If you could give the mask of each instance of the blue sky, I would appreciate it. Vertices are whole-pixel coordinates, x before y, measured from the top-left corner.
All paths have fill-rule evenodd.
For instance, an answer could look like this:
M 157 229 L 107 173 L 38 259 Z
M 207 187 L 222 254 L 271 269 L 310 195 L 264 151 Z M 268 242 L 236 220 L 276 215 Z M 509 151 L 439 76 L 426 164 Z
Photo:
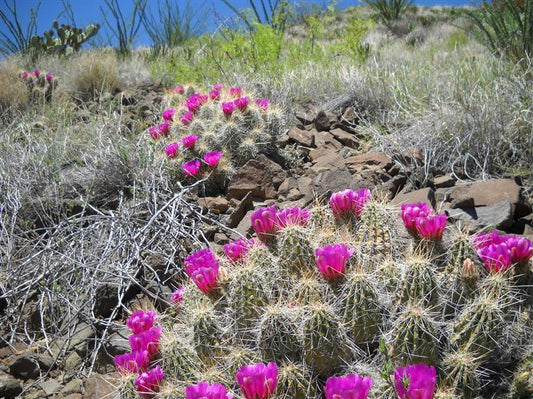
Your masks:
M 104 0 L 42 0 L 38 16 L 38 34 L 42 34 L 45 30 L 50 29 L 53 19 L 59 15 L 64 8 L 64 3 L 68 3 L 71 5 L 77 26 L 81 27 L 93 23 L 97 23 L 102 21 L 102 15 L 99 7 L 105 5 Z M 231 17 L 234 13 L 220 0 L 191 0 L 191 4 L 204 4 L 203 8 L 209 16 L 206 23 L 206 30 L 213 30 L 217 25 L 215 14 L 221 19 Z M 40 2 L 37 0 L 16 0 L 17 10 L 23 26 L 26 26 L 30 8 L 35 6 Z M 415 4 L 422 5 L 467 5 L 471 4 L 471 0 L 415 0 Z M 338 0 L 338 7 L 343 8 L 358 5 L 359 0 Z M 146 45 L 150 42 L 148 37 L 143 31 L 138 35 L 137 45 Z M 232 0 L 232 4 L 237 8 L 244 8 L 249 6 L 248 0 Z M 119 0 L 125 14 L 131 9 L 132 0 Z M 148 6 L 157 9 L 157 0 L 148 0 Z M 3 11 L 5 8 L 4 0 L 0 0 L 0 7 Z M 100 40 L 104 42 L 107 40 L 106 35 L 102 33 Z M 5 32 L 5 27 L 0 21 L 0 30 Z M 184 0 L 176 0 L 181 5 L 187 2 Z M 327 0 L 317 0 L 318 3 L 323 3 Z M 64 17 L 62 22 L 69 23 Z M 13 0 L 6 0 L 10 5 Z

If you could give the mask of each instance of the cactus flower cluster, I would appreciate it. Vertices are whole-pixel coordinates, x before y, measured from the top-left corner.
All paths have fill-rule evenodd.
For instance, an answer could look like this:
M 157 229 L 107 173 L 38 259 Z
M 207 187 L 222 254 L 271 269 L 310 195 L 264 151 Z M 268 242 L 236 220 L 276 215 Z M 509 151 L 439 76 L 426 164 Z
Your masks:
M 434 395 L 436 384 L 436 371 L 434 367 L 421 363 L 404 367 L 400 367 L 395 370 L 394 377 L 395 388 L 400 399 L 432 399 Z
M 435 241 L 441 240 L 447 223 L 447 218 L 445 214 L 436 214 L 431 206 L 426 203 L 416 203 L 414 204 L 403 204 L 401 207 L 401 218 L 408 232 L 413 236 L 417 238 Z
M 258 244 L 256 240 L 242 238 L 238 240 L 224 245 L 224 251 L 226 256 L 231 263 L 236 263 L 243 260 L 246 256 L 248 252 L 253 246 Z
M 366 188 L 363 188 L 359 190 L 348 189 L 340 192 L 333 193 L 330 198 L 330 205 L 333 212 L 336 217 L 347 220 L 354 218 L 356 219 L 360 217 L 361 213 L 371 196 L 370 190 Z
M 32 102 L 36 103 L 42 100 L 51 101 L 54 92 L 58 82 L 57 78 L 53 75 L 45 72 L 39 69 L 35 69 L 32 71 L 22 71 L 19 75 L 26 85 L 30 94 L 31 100 Z
M 164 375 L 162 369 L 158 366 L 148 370 L 150 362 L 158 351 L 160 338 L 162 330 L 162 326 L 154 326 L 156 319 L 156 312 L 139 310 L 130 315 L 126 323 L 132 334 L 129 338 L 131 349 L 130 353 L 115 356 L 114 361 L 118 371 L 122 374 L 139 374 L 135 380 L 136 391 L 144 398 L 152 397 L 153 393 L 157 391 Z
M 260 239 L 264 241 L 267 241 L 274 237 L 278 231 L 288 226 L 297 225 L 306 227 L 310 219 L 310 213 L 307 209 L 303 209 L 299 207 L 294 207 L 281 210 L 278 210 L 275 205 L 271 206 L 257 209 L 251 216 L 251 223 L 253 228 Z
M 327 280 L 334 280 L 345 275 L 346 266 L 349 259 L 355 251 L 354 249 L 350 249 L 347 245 L 341 244 L 337 244 L 333 245 L 328 245 L 315 249 L 315 259 L 318 269 Z
M 208 248 L 203 250 L 197 251 L 185 258 L 184 263 L 184 268 L 186 272 L 191 278 L 202 292 L 209 293 L 217 287 L 217 282 L 219 271 L 220 262 L 212 251 Z
M 501 235 L 496 231 L 489 233 L 481 233 L 474 236 L 473 241 L 475 247 L 478 255 L 483 262 L 485 267 L 488 271 L 495 272 L 504 271 L 508 269 L 514 264 L 525 264 L 530 260 L 533 255 L 533 244 L 528 238 L 511 235 Z

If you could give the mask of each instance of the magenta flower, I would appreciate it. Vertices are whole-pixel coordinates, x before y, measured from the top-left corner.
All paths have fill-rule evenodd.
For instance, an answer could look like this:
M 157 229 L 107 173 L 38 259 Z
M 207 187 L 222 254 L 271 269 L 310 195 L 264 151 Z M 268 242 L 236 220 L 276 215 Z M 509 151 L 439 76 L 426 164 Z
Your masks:
M 425 217 L 433 213 L 433 209 L 426 203 L 416 203 L 414 204 L 405 204 L 401 205 L 401 217 L 404 225 L 410 234 L 416 235 L 417 231 L 416 226 L 416 219 L 420 217 Z
M 223 113 L 227 116 L 231 116 L 235 109 L 235 104 L 232 102 L 225 102 L 227 103 L 222 103 L 221 105 Z
M 524 264 L 528 262 L 532 258 L 533 254 L 533 245 L 531 241 L 527 238 L 513 235 L 506 236 L 506 243 L 508 247 L 511 252 L 512 258 L 512 263 L 519 263 Z
M 166 135 L 169 133 L 170 129 L 170 122 L 168 121 L 166 121 L 158 125 L 158 129 L 161 134 Z
M 205 154 L 203 158 L 206 163 L 210 166 L 212 167 L 216 167 L 222 157 L 222 152 L 213 151 L 215 152 L 210 152 Z
M 51 74 L 47 74 L 45 77 L 45 79 L 49 82 L 51 82 L 53 79 L 53 75 Z
M 331 377 L 327 379 L 325 387 L 325 393 L 326 399 L 367 399 L 372 383 L 372 379 L 368 377 L 361 377 L 356 374 L 350 374 L 340 377 Z
M 487 271 L 494 272 L 504 271 L 508 269 L 512 264 L 512 253 L 506 243 L 502 243 L 500 244 L 491 244 L 487 246 L 480 248 L 477 252 L 480 259 L 484 262 L 484 266 Z
M 202 105 L 199 98 L 197 97 L 192 97 L 187 100 L 186 105 L 189 111 L 192 112 L 196 112 Z
M 182 138 L 182 142 L 184 147 L 187 148 L 193 148 L 198 139 L 198 135 L 190 135 L 192 136 L 187 136 Z
M 182 85 L 178 85 L 172 89 L 172 92 L 175 94 L 183 94 L 185 90 L 184 86 Z
M 258 209 L 251 214 L 251 222 L 252 226 L 260 239 L 267 239 L 272 236 L 276 233 L 278 229 L 277 219 L 277 211 L 275 205 L 267 207 Z
M 22 79 L 26 79 L 27 78 L 31 75 L 30 72 L 24 71 L 22 72 L 21 72 L 20 76 Z
M 430 240 L 441 240 L 444 230 L 446 226 L 447 219 L 446 214 L 436 214 L 434 215 L 429 215 L 422 217 L 418 217 L 415 221 L 417 235 L 422 238 Z
M 344 275 L 347 263 L 349 259 L 353 254 L 354 250 L 343 244 L 337 244 L 333 245 L 328 245 L 315 249 L 315 259 L 318 269 L 327 280 L 334 280 Z
M 240 97 L 235 100 L 234 103 L 240 111 L 244 111 L 246 109 L 249 102 L 249 98 L 247 97 Z
M 233 395 L 231 393 L 227 393 L 226 388 L 222 385 L 218 383 L 214 383 L 211 385 L 207 382 L 200 382 L 195 385 L 190 385 L 186 387 L 186 399 L 232 399 Z
M 158 139 L 160 135 L 160 131 L 158 126 L 152 126 L 154 127 L 150 127 L 148 131 L 152 138 L 154 139 Z
M 182 124 L 186 126 L 190 124 L 194 118 L 194 114 L 193 113 L 189 111 L 182 115 L 181 120 Z
M 310 218 L 310 213 L 307 209 L 303 209 L 299 207 L 293 207 L 291 208 L 287 208 L 277 212 L 277 221 L 279 228 L 284 228 L 288 226 L 292 226 L 297 225 L 306 227 Z
M 156 327 L 153 327 L 145 331 L 134 334 L 128 337 L 132 351 L 147 351 L 150 358 L 158 351 L 159 345 L 159 340 L 161 335 L 162 329 L 161 325 Z
M 146 399 L 154 397 L 154 393 L 158 392 L 162 380 L 164 376 L 164 372 L 158 364 L 155 368 L 153 368 L 147 372 L 144 372 L 138 376 L 135 380 L 135 385 L 138 392 L 142 398 Z
M 371 196 L 370 189 L 363 188 L 357 191 L 349 189 L 332 194 L 330 198 L 330 205 L 334 214 L 338 217 L 345 218 L 355 217 L 358 218 L 362 212 L 366 203 Z
M 268 109 L 269 105 L 269 100 L 263 99 L 259 99 L 254 102 L 263 110 L 264 110 Z
M 190 177 L 193 177 L 197 175 L 201 167 L 201 161 L 199 160 L 192 160 L 181 165 L 181 168 L 186 175 Z
M 395 378 L 395 385 L 396 391 L 400 399 L 432 399 L 434 395 L 436 380 L 436 371 L 434 367 L 421 363 L 404 367 L 400 367 L 396 369 L 394 374 Z
M 148 330 L 153 327 L 154 323 L 156 320 L 156 313 L 152 311 L 146 311 L 140 310 L 131 314 L 129 318 L 126 323 L 130 330 L 135 334 Z
M 213 84 L 212 88 L 215 90 L 219 91 L 223 89 L 224 85 L 221 83 L 215 83 L 217 84 Z
M 169 121 L 172 120 L 175 114 L 175 109 L 171 108 L 170 109 L 166 109 L 163 113 L 162 116 L 165 121 Z
M 269 399 L 275 392 L 277 385 L 278 366 L 272 362 L 267 365 L 260 363 L 250 365 L 246 365 L 237 370 L 236 379 L 241 388 L 242 393 L 246 399 Z
M 178 150 L 179 146 L 177 142 L 173 142 L 165 147 L 166 154 L 168 158 L 175 158 L 178 154 Z
M 214 89 L 210 91 L 209 94 L 210 99 L 215 101 L 220 99 L 220 92 L 218 90 Z
M 185 258 L 184 263 L 184 268 L 186 272 L 192 279 L 201 291 L 205 293 L 208 293 L 216 287 L 220 262 L 209 248 L 203 250 L 197 251 Z
M 183 287 L 181 287 L 179 288 L 171 294 L 171 300 L 174 306 L 180 306 L 184 299 L 185 293 L 185 288 Z
M 490 233 L 481 233 L 475 234 L 471 237 L 475 248 L 479 249 L 492 244 L 500 244 L 506 242 L 506 236 L 504 235 L 500 236 L 497 230 Z
M 231 87 L 229 91 L 230 96 L 236 98 L 241 97 L 242 93 L 242 87 Z
M 123 375 L 132 374 L 138 374 L 144 371 L 146 371 L 149 365 L 149 357 L 147 349 L 142 351 L 133 351 L 133 352 L 115 356 L 114 358 L 114 362 L 118 372 Z
M 33 71 L 33 75 L 36 77 L 38 77 L 41 73 L 42 72 L 38 69 L 36 69 Z
M 226 256 L 230 261 L 232 263 L 236 263 L 245 258 L 247 253 L 256 243 L 255 239 L 250 239 L 240 238 L 240 239 L 229 243 L 224 245 L 224 251 Z

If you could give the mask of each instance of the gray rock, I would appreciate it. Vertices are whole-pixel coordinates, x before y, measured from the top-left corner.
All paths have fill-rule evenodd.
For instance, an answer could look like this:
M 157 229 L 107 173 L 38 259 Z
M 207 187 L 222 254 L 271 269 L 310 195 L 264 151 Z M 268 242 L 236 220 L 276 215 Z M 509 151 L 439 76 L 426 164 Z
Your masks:
M 61 384 L 59 384 L 59 382 L 54 379 L 49 379 L 39 383 L 39 385 L 46 395 L 50 396 L 58 392 L 61 388 Z
M 18 396 L 22 391 L 22 386 L 20 382 L 12 376 L 4 372 L 0 371 L 0 398 L 12 398 Z
M 507 199 L 496 204 L 488 206 L 463 209 L 450 209 L 446 211 L 449 217 L 450 218 L 462 223 L 470 226 L 475 229 L 479 229 L 485 227 L 490 227 L 503 230 L 512 226 L 513 221 L 512 217 L 513 213 L 513 208 L 512 203 Z
M 395 197 L 392 203 L 398 205 L 402 204 L 406 204 L 426 202 L 428 204 L 434 207 L 435 205 L 435 199 L 434 190 L 430 188 L 426 188 L 418 190 L 409 192 L 410 193 L 402 193 Z
M 54 364 L 54 360 L 48 355 L 31 352 L 27 352 L 25 353 L 11 356 L 8 361 L 9 370 L 12 375 L 25 380 L 32 378 L 36 378 L 40 376 L 41 372 L 45 372 L 53 368 Z
M 350 173 L 347 169 L 331 169 L 320 172 L 313 181 L 313 188 L 315 193 L 319 196 L 336 192 L 351 188 L 361 188 L 359 183 Z
M 442 176 L 440 176 L 435 178 L 433 182 L 436 189 L 443 188 L 451 187 L 454 186 L 456 181 L 454 177 L 450 174 L 446 174 Z
M 315 147 L 315 137 L 310 131 L 300 129 L 296 127 L 289 130 L 288 135 L 290 141 L 301 145 L 307 147 Z
M 74 394 L 77 394 L 82 392 L 83 384 L 82 380 L 77 378 L 75 378 L 70 381 L 64 385 L 60 392 L 61 395 L 66 396 Z
M 253 204 L 251 192 L 247 193 L 243 199 L 237 204 L 229 216 L 227 220 L 226 225 L 231 228 L 235 228 L 238 226 L 248 210 L 252 208 Z

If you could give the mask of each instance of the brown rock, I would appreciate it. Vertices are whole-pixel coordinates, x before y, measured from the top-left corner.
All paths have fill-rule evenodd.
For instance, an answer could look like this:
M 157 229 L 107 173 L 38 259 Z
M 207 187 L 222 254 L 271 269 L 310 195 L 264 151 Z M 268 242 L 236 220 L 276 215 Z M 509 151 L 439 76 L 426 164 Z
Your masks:
M 342 129 L 338 128 L 337 128 L 330 131 L 331 135 L 338 141 L 344 145 L 350 148 L 354 148 L 355 149 L 359 147 L 359 141 L 357 137 L 353 134 L 349 133 Z
M 332 134 L 327 131 L 318 131 L 315 129 L 311 130 L 315 138 L 315 146 L 318 148 L 323 148 L 336 150 L 340 150 L 343 146 L 340 142 L 336 140 Z
M 302 125 L 308 125 L 313 123 L 313 117 L 307 114 L 308 113 L 298 112 L 295 116 Z
M 314 198 L 313 185 L 313 180 L 309 177 L 303 176 L 298 179 L 298 191 L 304 195 L 305 203 L 307 204 L 311 202 Z
M 18 396 L 22 391 L 22 386 L 20 382 L 16 379 L 10 375 L 0 370 L 0 397 L 5 398 L 13 398 Z
M 341 169 L 345 168 L 346 164 L 346 159 L 336 153 L 328 151 L 322 154 L 322 156 L 317 158 L 312 168 L 314 170 L 317 172 L 333 169 Z
M 515 211 L 513 216 L 520 217 L 531 213 L 531 206 L 524 198 L 522 194 L 522 189 L 513 179 L 490 179 L 488 180 L 475 182 L 456 187 L 450 195 L 450 200 L 453 201 L 459 198 L 473 197 L 475 207 L 494 205 L 503 201 L 507 200 L 512 204 Z
M 99 374 L 94 373 L 86 380 L 85 385 L 85 391 L 83 395 L 83 399 L 99 399 L 107 397 L 115 397 L 118 395 L 117 388 L 120 377 L 119 373 L 112 373 L 104 376 Z
M 199 205 L 210 210 L 212 213 L 219 214 L 224 213 L 228 210 L 229 206 L 228 200 L 223 197 L 206 197 L 200 198 L 198 200 Z
M 231 180 L 228 190 L 228 198 L 243 198 L 249 191 L 254 196 L 262 199 L 275 198 L 277 193 L 277 189 L 282 182 L 287 178 L 287 174 L 280 165 L 272 161 L 261 153 L 256 159 L 252 159 L 235 172 Z
M 355 180 L 347 169 L 328 169 L 318 174 L 313 181 L 313 190 L 318 196 L 323 195 L 344 190 L 350 188 L 361 188 L 359 182 Z
M 282 182 L 278 189 L 278 196 L 287 197 L 291 189 L 298 187 L 298 183 L 297 179 L 293 177 L 289 177 Z
M 425 202 L 430 205 L 434 207 L 435 205 L 435 199 L 434 190 L 430 188 L 426 188 L 418 190 L 407 193 L 400 194 L 394 198 L 393 203 L 397 205 L 406 204 Z
M 438 177 L 437 176 L 434 180 L 434 185 L 436 189 L 443 188 L 451 187 L 454 186 L 456 181 L 454 177 L 450 174 L 445 174 L 445 175 Z
M 360 170 L 363 169 L 383 169 L 387 170 L 393 166 L 393 163 L 391 158 L 385 154 L 380 152 L 369 152 L 371 153 L 360 154 L 346 159 L 346 163 L 350 169 Z
M 237 227 L 234 229 L 242 235 L 246 237 L 248 237 L 252 234 L 253 230 L 251 222 L 251 214 L 255 211 L 253 210 L 249 210 L 241 220 Z
M 288 136 L 291 141 L 306 147 L 315 147 L 315 138 L 314 134 L 306 130 L 304 130 L 294 127 L 288 131 Z
M 336 122 L 336 117 L 333 115 L 324 111 L 319 111 L 316 116 L 313 122 L 314 122 L 315 127 L 319 132 L 322 131 L 327 131 L 331 129 L 332 124 Z
M 242 219 L 248 210 L 253 207 L 252 196 L 250 191 L 245 196 L 236 206 L 230 215 L 226 223 L 227 226 L 231 228 L 236 228 L 240 223 Z

